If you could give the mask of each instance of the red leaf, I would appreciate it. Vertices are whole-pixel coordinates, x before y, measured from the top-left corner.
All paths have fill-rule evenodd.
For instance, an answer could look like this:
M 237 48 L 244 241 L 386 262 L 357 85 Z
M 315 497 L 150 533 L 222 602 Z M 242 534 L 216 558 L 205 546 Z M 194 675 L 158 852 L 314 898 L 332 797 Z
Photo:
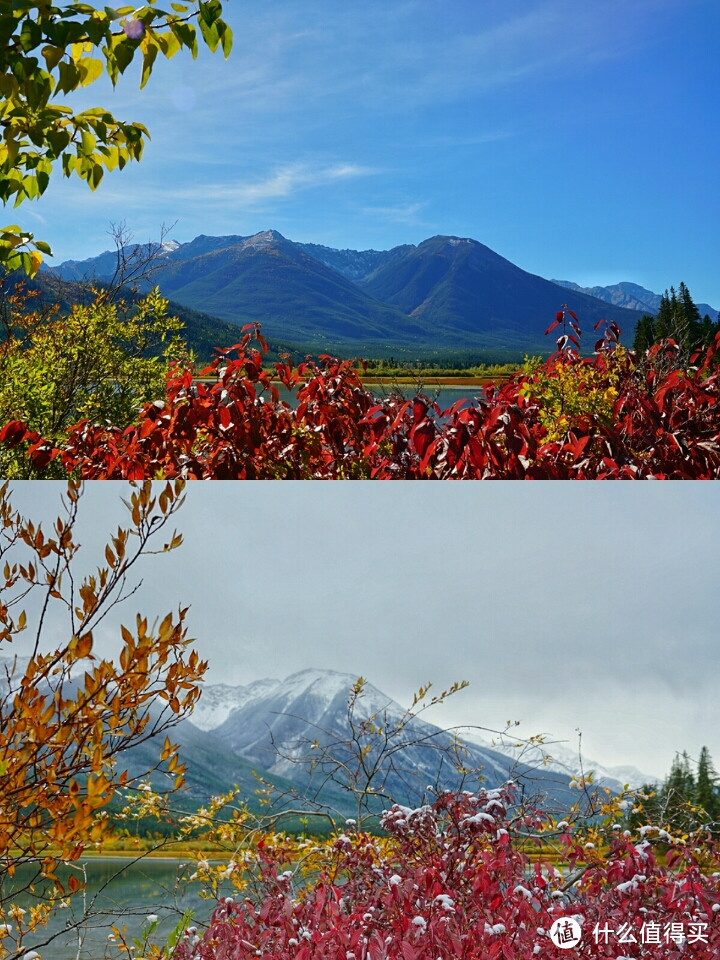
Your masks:
M 28 431 L 26 425 L 22 422 L 18 420 L 12 420 L 5 425 L 0 432 L 0 441 L 10 447 L 14 447 L 26 437 Z
M 418 950 L 411 944 L 403 940 L 400 945 L 404 960 L 416 960 L 418 954 Z
M 140 434 L 139 432 L 140 439 L 144 439 L 148 437 L 156 428 L 156 422 L 151 418 L 143 421 L 140 428 Z
M 571 310 L 567 310 L 569 314 L 577 324 L 578 320 L 577 316 L 575 312 Z
M 435 428 L 433 423 L 429 420 L 425 420 L 416 426 L 412 428 L 410 436 L 421 459 L 424 457 L 428 447 L 435 436 Z
M 556 328 L 562 320 L 562 314 L 560 314 L 558 319 L 557 319 L 546 329 L 545 334 L 546 335 Z
M 50 444 L 44 441 L 40 440 L 28 449 L 28 455 L 32 462 L 35 469 L 42 470 L 58 455 L 59 451 L 57 448 L 53 448 Z
M 569 445 L 576 460 L 580 459 L 581 456 L 590 439 L 590 435 L 589 434 L 579 438 L 575 438 L 572 434 L 574 440 Z

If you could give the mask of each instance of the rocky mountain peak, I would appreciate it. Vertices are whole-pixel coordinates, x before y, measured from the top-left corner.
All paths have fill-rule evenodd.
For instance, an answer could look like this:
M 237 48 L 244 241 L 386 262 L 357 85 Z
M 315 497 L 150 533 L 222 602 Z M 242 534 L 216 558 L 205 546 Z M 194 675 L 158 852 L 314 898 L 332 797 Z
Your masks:
M 260 249 L 271 245 L 280 241 L 286 240 L 281 234 L 274 230 L 268 229 L 247 238 L 242 244 L 243 249 L 249 249 L 256 248 Z

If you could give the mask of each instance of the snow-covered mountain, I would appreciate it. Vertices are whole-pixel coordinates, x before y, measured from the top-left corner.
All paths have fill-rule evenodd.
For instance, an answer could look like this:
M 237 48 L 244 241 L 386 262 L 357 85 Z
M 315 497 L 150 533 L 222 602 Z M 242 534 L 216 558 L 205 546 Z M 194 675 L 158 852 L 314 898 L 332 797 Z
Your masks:
M 295 779 L 299 772 L 298 762 L 312 740 L 326 741 L 347 731 L 347 702 L 349 692 L 357 678 L 352 675 L 331 670 L 307 669 L 284 679 L 261 679 L 245 686 L 211 685 L 206 687 L 193 714 L 192 723 L 206 731 L 215 731 L 232 752 L 279 776 Z M 631 766 L 609 767 L 589 758 L 580 759 L 577 752 L 561 744 L 516 747 L 513 742 L 489 742 L 471 732 L 459 734 L 469 749 L 474 766 L 482 767 L 484 776 L 495 784 L 514 774 L 513 767 L 521 769 L 527 777 L 531 769 L 546 776 L 560 775 L 563 782 L 581 772 L 593 772 L 595 782 L 620 790 L 626 783 L 633 787 L 657 779 Z M 403 753 L 403 766 L 417 765 L 418 783 L 432 775 L 442 745 L 447 746 L 450 737 L 438 728 L 419 719 L 414 719 L 409 729 L 413 738 L 424 737 L 433 749 L 416 751 L 409 747 Z M 404 708 L 368 682 L 355 708 L 355 718 L 362 720 L 376 714 L 395 725 L 404 717 Z
M 350 816 L 353 809 L 351 795 L 340 782 L 327 779 L 333 764 L 346 762 L 349 769 L 357 766 L 357 757 L 346 745 L 351 738 L 348 699 L 358 677 L 350 674 L 321 669 L 306 669 L 283 679 L 261 679 L 241 687 L 224 684 L 206 686 L 190 719 L 182 721 L 170 734 L 180 746 L 180 756 L 187 766 L 187 780 L 194 796 L 208 796 L 239 784 L 245 796 L 252 801 L 257 784 L 253 771 L 277 785 L 285 795 L 312 796 Z M 544 763 L 547 750 L 540 747 L 519 751 L 515 747 L 478 740 L 473 731 L 460 732 L 460 744 L 452 734 L 415 716 L 411 718 L 403 707 L 370 683 L 365 683 L 354 703 L 353 718 L 356 742 L 369 747 L 367 762 L 381 761 L 373 783 L 379 806 L 386 806 L 389 800 L 415 806 L 442 789 L 474 788 L 480 779 L 486 787 L 494 788 L 512 778 L 527 797 L 545 795 L 544 803 L 565 808 L 578 797 L 568 784 L 580 765 L 572 750 L 552 745 L 553 762 Z M 584 759 L 583 771 L 595 770 L 595 780 L 616 789 L 653 780 L 632 768 L 612 769 Z M 132 774 L 152 768 L 161 748 L 161 737 L 129 750 L 122 762 Z M 362 727 L 372 722 L 375 733 Z M 382 759 L 376 744 L 383 744 Z
M 223 685 L 206 687 L 191 721 L 223 744 L 226 751 L 259 770 L 295 783 L 300 794 L 313 793 L 330 768 L 324 763 L 312 770 L 309 762 L 329 752 L 341 760 L 351 759 L 342 742 L 349 740 L 348 697 L 357 677 L 332 670 L 305 669 L 282 680 L 266 679 L 238 687 Z M 431 791 L 474 785 L 479 775 L 487 786 L 495 787 L 509 779 L 516 779 L 529 795 L 539 791 L 561 804 L 574 799 L 569 788 L 569 775 L 564 771 L 541 769 L 496 750 L 492 746 L 465 741 L 460 748 L 454 744 L 453 735 L 417 717 L 408 719 L 404 709 L 372 684 L 366 683 L 354 706 L 355 730 L 368 719 L 392 735 L 393 751 L 374 785 L 380 793 L 404 803 L 417 804 Z
M 202 731 L 210 731 L 216 729 L 226 720 L 233 710 L 249 704 L 252 700 L 279 685 L 281 681 L 273 679 L 266 679 L 257 681 L 247 686 L 231 686 L 223 684 L 205 686 L 201 696 L 192 713 L 192 723 Z

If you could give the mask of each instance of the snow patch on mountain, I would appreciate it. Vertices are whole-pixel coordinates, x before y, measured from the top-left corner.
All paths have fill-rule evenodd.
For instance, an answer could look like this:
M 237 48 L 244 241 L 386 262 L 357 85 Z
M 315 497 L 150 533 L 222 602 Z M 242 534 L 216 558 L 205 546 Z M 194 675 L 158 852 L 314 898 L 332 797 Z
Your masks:
M 254 702 L 272 697 L 276 700 L 275 708 L 280 712 L 300 698 L 308 695 L 312 697 L 315 708 L 313 717 L 308 719 L 317 720 L 340 694 L 347 699 L 348 691 L 358 679 L 353 675 L 329 670 L 307 669 L 287 677 L 284 681 L 274 678 L 264 678 L 245 685 L 233 686 L 222 684 L 205 686 L 191 718 L 194 725 L 205 731 L 216 729 L 238 708 L 247 708 Z M 370 685 L 367 685 L 358 708 L 358 714 L 364 717 L 381 710 L 393 702 Z
M 348 696 L 358 678 L 354 674 L 317 668 L 309 668 L 293 674 L 284 679 L 264 678 L 239 687 L 223 684 L 206 686 L 192 715 L 192 723 L 204 731 L 214 730 L 226 722 L 235 711 L 241 711 L 246 718 L 253 716 L 252 705 L 256 704 L 261 712 L 266 711 L 267 722 L 281 740 L 287 757 L 296 749 L 295 731 L 285 740 L 282 733 L 289 732 L 289 720 L 300 717 L 310 725 L 333 726 L 345 712 Z M 458 732 L 461 740 L 492 751 L 485 761 L 497 776 L 502 772 L 493 757 L 492 752 L 517 760 L 520 764 L 570 776 L 593 772 L 595 782 L 600 781 L 613 789 L 620 789 L 626 784 L 633 788 L 658 779 L 631 766 L 607 766 L 585 757 L 580 760 L 577 751 L 559 743 L 529 744 L 508 738 L 499 738 L 493 743 L 462 727 Z M 386 716 L 390 721 L 397 722 L 405 715 L 406 709 L 366 681 L 355 705 L 355 717 L 365 719 L 373 715 Z M 288 775 L 289 770 L 282 762 L 278 767 L 277 760 L 272 772 Z M 431 725 L 417 717 L 414 722 L 430 730 Z M 252 752 L 252 745 L 246 742 L 244 752 Z M 263 725 L 258 731 L 259 739 L 267 729 Z
M 266 679 L 256 681 L 246 686 L 232 686 L 224 684 L 205 686 L 191 716 L 191 722 L 200 729 L 206 732 L 216 729 L 227 719 L 234 710 L 247 705 L 265 695 L 270 693 L 280 685 L 280 681 L 275 679 Z

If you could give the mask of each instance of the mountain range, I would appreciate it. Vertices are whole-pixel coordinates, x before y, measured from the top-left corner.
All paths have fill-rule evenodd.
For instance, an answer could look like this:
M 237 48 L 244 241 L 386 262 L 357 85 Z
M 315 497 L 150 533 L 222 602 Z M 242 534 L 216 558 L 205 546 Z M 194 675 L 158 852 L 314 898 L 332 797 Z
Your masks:
M 191 717 L 172 734 L 188 767 L 188 781 L 194 793 L 206 795 L 209 769 L 213 781 L 226 779 L 228 786 L 252 769 L 287 792 L 289 786 L 299 796 L 318 796 L 321 801 L 346 813 L 352 808 L 347 790 L 327 779 L 329 765 L 320 763 L 313 772 L 308 761 L 319 758 L 324 750 L 343 762 L 350 758 L 340 743 L 349 737 L 348 698 L 357 677 L 328 669 L 306 669 L 283 679 L 262 679 L 244 686 L 206 685 Z M 461 734 L 462 748 L 460 758 L 463 769 L 480 772 L 487 786 L 494 787 L 512 778 L 520 783 L 528 796 L 538 790 L 559 806 L 577 801 L 577 793 L 569 787 L 570 778 L 580 770 L 579 758 L 563 748 L 549 747 L 554 759 L 548 763 L 541 748 L 528 751 L 487 742 L 473 733 Z M 463 786 L 463 778 L 451 760 L 455 748 L 453 734 L 414 716 L 399 737 L 401 747 L 374 787 L 403 803 L 416 806 L 430 791 Z M 354 709 L 356 726 L 371 720 L 386 731 L 399 725 L 406 710 L 374 686 L 366 683 Z M 632 767 L 607 768 L 583 758 L 583 771 L 595 770 L 595 781 L 616 789 L 653 780 Z M 466 784 L 472 787 L 472 774 Z
M 350 769 L 357 767 L 344 744 L 351 738 L 348 702 L 357 677 L 328 669 L 306 669 L 281 679 L 261 679 L 244 686 L 206 685 L 190 719 L 185 719 L 168 731 L 187 767 L 188 802 L 223 793 L 238 784 L 242 795 L 254 806 L 259 776 L 285 798 L 285 803 L 297 808 L 299 798 L 311 798 L 345 816 L 355 812 L 351 795 L 343 784 L 344 776 L 330 777 L 334 761 Z M 549 762 L 542 747 L 520 751 L 514 746 L 486 742 L 474 731 L 460 732 L 460 745 L 454 735 L 416 716 L 409 718 L 406 710 L 367 681 L 354 705 L 354 729 L 363 747 L 375 739 L 364 735 L 364 725 L 374 724 L 390 746 L 372 783 L 380 806 L 387 806 L 389 800 L 415 806 L 443 789 L 471 788 L 479 774 L 487 787 L 496 787 L 513 778 L 527 797 L 540 793 L 553 804 L 564 808 L 577 800 L 577 792 L 570 787 L 571 777 L 580 771 L 579 759 L 560 747 L 550 747 L 553 759 Z M 135 778 L 157 764 L 162 736 L 125 750 L 119 763 Z M 596 782 L 618 790 L 626 783 L 635 786 L 653 779 L 630 767 L 607 769 L 584 758 L 584 773 L 594 770 Z M 0 659 L 0 696 L 8 691 L 5 666 L 11 671 L 25 668 Z M 364 758 L 369 767 L 380 758 L 373 746 Z M 157 773 L 152 776 L 157 787 L 166 786 L 164 775 Z M 72 680 L 67 692 L 82 683 Z M 158 717 L 161 702 L 151 712 Z
M 172 301 L 236 325 L 260 321 L 265 335 L 315 351 L 426 359 L 451 353 L 473 353 L 490 362 L 521 359 L 525 353 L 550 353 L 556 340 L 543 334 L 564 303 L 578 315 L 589 351 L 596 338 L 591 328 L 599 321 L 616 321 L 630 341 L 637 320 L 645 309 L 617 305 L 583 290 L 560 285 L 524 271 L 474 239 L 437 235 L 417 245 L 402 245 L 387 251 L 353 251 L 293 242 L 271 229 L 251 236 L 197 237 L 188 243 L 155 245 L 154 251 L 161 266 L 151 281 Z M 50 271 L 67 282 L 91 278 L 107 280 L 115 270 L 116 254 L 107 252 L 84 261 L 66 261 Z
M 607 286 L 582 287 L 570 281 L 554 280 L 552 282 L 571 290 L 584 293 L 615 305 L 653 315 L 658 313 L 662 296 L 633 283 L 625 282 Z M 718 318 L 718 310 L 705 303 L 695 303 L 702 318 L 707 314 L 714 323 Z

